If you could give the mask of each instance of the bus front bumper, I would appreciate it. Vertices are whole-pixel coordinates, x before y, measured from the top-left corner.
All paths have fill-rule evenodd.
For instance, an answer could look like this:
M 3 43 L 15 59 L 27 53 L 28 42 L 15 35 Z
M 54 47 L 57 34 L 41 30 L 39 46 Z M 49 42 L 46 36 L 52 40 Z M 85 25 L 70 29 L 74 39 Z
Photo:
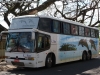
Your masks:
M 5 59 L 8 65 L 13 65 L 19 67 L 25 67 L 36 68 L 37 66 L 37 62 L 34 60 L 19 60 L 9 59 Z

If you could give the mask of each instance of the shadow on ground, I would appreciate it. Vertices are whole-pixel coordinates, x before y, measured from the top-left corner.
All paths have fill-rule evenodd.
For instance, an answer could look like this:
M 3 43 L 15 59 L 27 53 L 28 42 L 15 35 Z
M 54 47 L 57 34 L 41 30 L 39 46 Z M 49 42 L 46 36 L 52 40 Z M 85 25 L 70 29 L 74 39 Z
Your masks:
M 20 75 L 18 74 L 23 75 L 97 75 L 98 74 L 99 75 L 100 71 L 100 67 L 99 69 L 100 65 L 100 59 L 98 58 L 94 59 L 87 61 L 82 62 L 84 61 L 77 61 L 61 64 L 57 65 L 51 68 L 44 68 L 46 67 L 38 68 L 26 68 L 22 69 L 24 68 L 20 69 L 22 68 L 17 68 L 12 70 L 8 70 L 8 72 L 12 73 L 10 74 Z

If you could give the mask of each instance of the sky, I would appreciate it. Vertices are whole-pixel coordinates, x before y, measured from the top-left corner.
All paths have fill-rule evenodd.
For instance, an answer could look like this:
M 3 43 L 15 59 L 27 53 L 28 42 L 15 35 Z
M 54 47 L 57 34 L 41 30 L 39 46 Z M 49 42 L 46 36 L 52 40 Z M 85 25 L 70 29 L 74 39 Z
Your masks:
M 4 20 L 3 15 L 2 17 L 0 13 L 0 24 L 6 28 L 9 29 L 9 27 L 5 21 Z M 8 17 L 11 23 L 12 19 L 11 21 L 12 17 L 15 17 L 11 14 L 10 13 Z M 40 5 L 45 1 L 47 0 L 40 0 Z M 59 1 L 55 3 L 58 5 L 62 5 L 61 4 Z M 0 0 L 0 2 L 2 1 L 4 0 Z M 8 1 L 10 0 L 6 0 Z M 37 0 L 35 0 L 35 1 L 36 1 Z
M 6 28 L 9 29 L 9 27 L 6 22 L 4 21 L 4 19 L 0 13 L 0 24 Z M 12 17 L 15 17 L 12 14 L 9 14 L 8 18 L 10 20 L 10 22 L 12 21 Z M 46 0 L 40 0 L 40 4 L 42 4 L 44 1 L 46 1 Z M 5 0 L 5 1 L 10 1 L 10 0 Z M 0 0 L 0 2 L 4 0 Z M 30 1 L 30 0 L 26 0 L 26 1 Z M 37 0 L 34 0 L 34 1 L 37 1 Z M 16 0 L 14 0 L 15 2 Z M 1 5 L 0 6 L 1 7 Z M 17 0 L 18 1 L 18 0 Z
M 0 24 L 4 26 L 5 28 L 9 29 L 9 27 L 5 21 L 4 21 L 2 16 L 0 14 Z M 8 17 L 10 19 L 10 23 L 11 21 L 12 15 L 14 17 L 11 13 Z M 56 2 L 57 5 L 61 5 L 61 2 L 59 1 Z M 40 0 L 40 4 L 41 4 L 45 1 L 47 0 Z M 62 7 L 59 7 L 60 10 Z M 91 13 L 90 11 L 89 15 Z M 0 0 L 0 1 L 1 1 L 2 0 Z M 40 14 L 41 14 L 41 13 L 40 12 Z
M 0 24 L 6 28 L 9 29 L 9 27 L 5 21 L 4 20 L 4 19 L 0 13 Z M 8 19 L 9 19 L 11 23 L 12 19 L 11 21 L 12 17 L 15 17 L 11 14 L 9 14 Z M 40 0 L 40 4 L 41 3 L 44 1 L 47 1 L 45 0 Z M 4 0 L 0 0 L 0 2 L 4 2 Z M 9 1 L 11 0 L 5 0 L 5 2 Z M 24 0 L 26 1 L 32 1 L 30 0 Z M 12 0 L 15 1 L 19 1 L 17 0 Z M 38 0 L 33 0 L 36 1 Z M 1 8 L 1 4 L 0 6 Z M 1 10 L 0 9 L 0 11 L 1 11 Z M 22 1 L 23 1 L 23 0 L 22 0 Z

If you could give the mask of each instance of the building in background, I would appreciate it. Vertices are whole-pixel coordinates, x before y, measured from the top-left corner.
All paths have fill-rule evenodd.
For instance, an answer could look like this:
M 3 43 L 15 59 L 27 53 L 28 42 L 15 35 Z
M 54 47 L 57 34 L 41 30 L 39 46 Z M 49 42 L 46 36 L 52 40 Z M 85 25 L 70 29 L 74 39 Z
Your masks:
M 6 37 L 1 38 L 4 40 L 0 41 L 0 63 L 3 59 L 4 61 L 5 55 L 5 49 Z M 3 31 L 7 31 L 7 29 L 0 24 L 0 33 Z

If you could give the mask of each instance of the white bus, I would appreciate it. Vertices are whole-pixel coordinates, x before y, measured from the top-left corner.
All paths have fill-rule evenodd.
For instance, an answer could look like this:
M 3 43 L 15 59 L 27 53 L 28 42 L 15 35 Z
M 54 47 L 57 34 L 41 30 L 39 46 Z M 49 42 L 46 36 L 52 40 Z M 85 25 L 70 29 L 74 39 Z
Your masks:
M 34 68 L 46 66 L 47 67 L 51 67 L 55 65 L 56 64 L 68 62 L 78 60 L 89 60 L 98 56 L 99 44 L 99 31 L 97 28 L 89 27 L 86 26 L 80 23 L 72 21 L 65 19 L 65 20 L 49 17 L 42 16 L 38 16 L 26 15 L 28 16 L 23 16 L 17 17 L 13 19 L 9 29 L 8 31 L 6 45 L 6 53 L 5 51 L 6 59 L 7 63 L 10 64 L 15 65 L 19 67 L 29 67 Z

